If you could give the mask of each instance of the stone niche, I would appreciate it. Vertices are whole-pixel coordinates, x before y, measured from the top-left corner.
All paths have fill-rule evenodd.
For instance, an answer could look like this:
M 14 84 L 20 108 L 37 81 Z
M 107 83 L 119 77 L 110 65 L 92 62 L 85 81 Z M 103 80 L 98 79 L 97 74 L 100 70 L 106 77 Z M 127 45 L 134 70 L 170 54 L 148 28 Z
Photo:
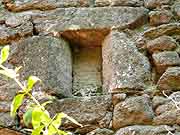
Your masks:
M 109 32 L 110 31 L 104 30 L 82 30 L 78 31 L 72 31 L 64 32 L 62 36 L 69 41 L 72 49 L 72 70 L 73 82 L 72 87 L 74 96 L 92 96 L 101 95 L 103 91 L 102 88 L 102 60 L 102 42 L 106 36 Z
M 94 95 L 102 93 L 102 62 L 101 47 L 86 47 L 76 46 L 72 49 L 73 63 L 73 95 L 79 96 L 83 96 Z

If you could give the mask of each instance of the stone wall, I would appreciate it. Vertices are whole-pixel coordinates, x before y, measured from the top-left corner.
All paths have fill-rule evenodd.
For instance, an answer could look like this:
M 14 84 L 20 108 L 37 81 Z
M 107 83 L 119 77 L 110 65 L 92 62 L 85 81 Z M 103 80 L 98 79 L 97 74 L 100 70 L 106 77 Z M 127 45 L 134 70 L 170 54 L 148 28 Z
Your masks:
M 35 75 L 42 79 L 44 83 L 38 86 L 33 90 L 33 94 L 40 100 L 45 100 L 50 96 L 56 98 L 48 109 L 52 114 L 58 112 L 64 112 L 79 121 L 85 127 L 79 127 L 68 121 L 63 121 L 63 129 L 72 131 L 77 134 L 88 135 L 166 135 L 171 132 L 176 135 L 180 135 L 180 113 L 178 104 L 180 100 L 180 23 L 180 0 L 25 0 L 0 0 L 0 46 L 10 45 L 11 49 L 11 54 L 6 65 L 9 67 L 23 66 L 20 75 L 22 79 L 26 79 L 30 75 Z M 13 97 L 19 88 L 15 83 L 0 77 L 0 124 L 7 126 L 17 125 L 9 115 L 10 105 Z M 7 131 L 6 129 L 0 129 L 0 133 Z

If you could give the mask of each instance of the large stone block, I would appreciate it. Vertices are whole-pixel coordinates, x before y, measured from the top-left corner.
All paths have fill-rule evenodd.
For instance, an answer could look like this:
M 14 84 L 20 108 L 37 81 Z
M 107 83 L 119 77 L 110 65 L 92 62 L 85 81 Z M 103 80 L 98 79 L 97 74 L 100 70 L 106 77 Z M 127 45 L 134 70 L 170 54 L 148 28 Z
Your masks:
M 113 115 L 113 127 L 114 129 L 118 129 L 129 125 L 146 124 L 151 124 L 154 116 L 154 112 L 153 112 L 150 100 L 151 99 L 147 96 L 137 96 L 139 97 L 134 97 L 128 98 L 124 101 L 121 102 L 116 105 L 115 104 Z
M 121 33 L 117 31 L 112 31 L 106 38 L 104 42 L 103 43 L 102 53 L 103 57 L 103 71 L 104 89 L 106 92 L 108 91 L 113 93 L 123 91 L 123 89 L 131 89 L 133 92 L 133 89 L 143 89 L 149 81 L 151 77 L 150 68 L 150 64 L 148 60 L 144 55 L 139 52 L 138 51 L 134 43 L 125 33 Z
M 30 13 L 34 16 L 33 18 L 35 26 L 38 31 L 61 32 L 76 29 L 74 30 L 87 29 L 98 29 L 96 30 L 103 29 L 110 29 L 113 27 L 123 27 L 128 26 L 130 25 L 135 27 L 136 26 L 142 22 L 146 21 L 148 12 L 148 10 L 142 7 L 103 7 L 101 8 L 63 8 L 50 11 L 40 12 L 38 13 L 40 14 L 34 14 Z
M 72 68 L 71 51 L 69 47 L 69 44 L 62 39 L 58 39 L 53 37 L 45 36 L 33 36 L 35 37 L 28 38 L 21 41 L 13 45 L 14 47 L 12 54 L 12 55 L 9 60 L 9 62 L 15 65 L 19 65 L 23 66 L 23 70 L 21 74 L 21 75 L 25 80 L 30 75 L 34 75 L 39 77 L 43 82 L 45 84 L 42 89 L 47 90 L 51 93 L 56 95 L 67 96 L 71 96 L 72 94 Z
M 62 8 L 50 11 L 41 12 L 33 11 L 31 13 L 27 13 L 25 14 L 30 14 L 32 15 L 33 23 L 37 32 L 44 33 L 48 33 L 52 34 L 56 33 L 56 37 L 61 35 L 69 41 L 74 44 L 78 44 L 87 46 L 91 45 L 96 46 L 100 46 L 105 37 L 109 32 L 111 28 L 124 28 L 128 27 L 130 28 L 134 28 L 143 24 L 147 21 L 148 11 L 148 10 L 142 7 L 103 7 L 99 8 L 98 7 L 94 8 Z
M 63 112 L 67 114 L 75 119 L 85 127 L 80 128 L 79 131 L 79 132 L 83 133 L 87 133 L 93 130 L 98 127 L 104 128 L 108 128 L 112 117 L 112 115 L 108 116 L 107 114 L 109 114 L 111 110 L 111 104 L 112 106 L 111 100 L 111 96 L 105 96 L 100 96 L 84 97 L 68 98 L 54 101 L 48 108 L 50 108 L 48 110 L 53 114 L 60 112 Z M 66 121 L 63 123 L 63 127 L 67 128 L 65 129 L 72 128 L 77 128 L 78 130 L 77 125 L 76 125 L 68 121 Z

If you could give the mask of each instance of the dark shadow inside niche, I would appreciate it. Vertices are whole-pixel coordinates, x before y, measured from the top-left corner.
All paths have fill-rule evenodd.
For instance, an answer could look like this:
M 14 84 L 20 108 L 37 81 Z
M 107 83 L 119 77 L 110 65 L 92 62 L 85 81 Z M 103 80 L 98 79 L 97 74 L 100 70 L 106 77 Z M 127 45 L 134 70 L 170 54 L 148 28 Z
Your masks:
M 73 78 L 73 95 L 76 96 L 94 96 L 101 95 L 103 94 L 102 85 L 102 42 L 109 32 L 108 30 L 80 30 L 76 31 L 67 31 L 62 34 L 62 37 L 66 39 L 70 44 L 72 51 L 72 58 L 73 62 L 72 66 L 73 72 L 72 74 Z

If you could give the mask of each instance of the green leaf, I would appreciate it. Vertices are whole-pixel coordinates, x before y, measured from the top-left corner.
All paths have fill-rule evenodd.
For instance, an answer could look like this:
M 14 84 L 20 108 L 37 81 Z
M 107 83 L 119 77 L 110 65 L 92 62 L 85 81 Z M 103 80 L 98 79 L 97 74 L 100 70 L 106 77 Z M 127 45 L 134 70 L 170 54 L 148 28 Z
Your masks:
M 41 126 L 40 126 L 33 130 L 31 135 L 41 135 L 41 133 L 43 129 L 45 126 L 43 125 Z
M 28 91 L 29 91 L 33 88 L 34 84 L 38 82 L 39 81 L 41 81 L 38 77 L 34 76 L 30 76 L 28 79 L 28 83 L 27 88 L 28 86 Z
M 25 124 L 27 127 L 31 124 L 32 120 L 32 113 L 33 109 L 31 108 L 27 110 L 23 116 L 23 120 Z
M 17 110 L 21 105 L 23 101 L 24 97 L 24 94 L 18 94 L 18 96 L 17 94 L 13 100 L 12 104 L 11 105 L 11 116 L 14 117 L 15 117 Z
M 63 113 L 59 113 L 56 117 L 56 119 L 52 122 L 53 126 L 54 126 L 58 129 L 61 124 L 62 118 L 66 117 L 67 116 Z
M 0 61 L 1 64 L 5 62 L 7 59 L 9 55 L 9 53 L 10 47 L 8 46 L 7 46 L 3 47 L 3 49 L 1 51 L 1 63 Z
M 48 130 L 48 135 L 51 135 L 59 132 L 59 129 L 58 129 L 61 124 L 62 120 L 62 118 L 66 117 L 65 116 L 64 113 L 59 113 L 56 117 L 54 121 L 53 119 L 53 122 L 49 125 Z
M 41 110 L 42 109 L 37 107 L 33 109 L 32 114 L 32 124 L 34 129 L 38 128 L 40 126 L 41 122 L 41 117 L 43 113 L 43 111 Z

